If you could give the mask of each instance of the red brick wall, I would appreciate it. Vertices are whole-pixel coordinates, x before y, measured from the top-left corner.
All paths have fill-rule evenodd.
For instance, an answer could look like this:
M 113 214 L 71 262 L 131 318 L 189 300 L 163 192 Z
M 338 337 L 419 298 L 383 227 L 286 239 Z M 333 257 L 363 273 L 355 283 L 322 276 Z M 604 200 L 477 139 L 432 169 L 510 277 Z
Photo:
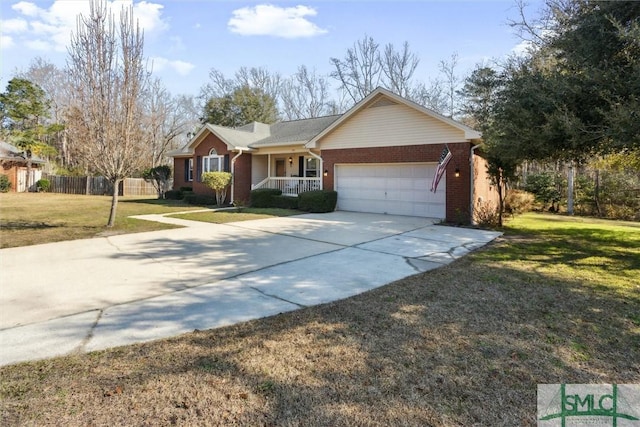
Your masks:
M 243 153 L 236 161 L 234 167 L 234 175 L 233 180 L 234 184 L 234 202 L 243 202 L 248 204 L 250 197 L 251 185 L 252 179 L 251 175 L 252 167 L 252 157 L 250 153 Z M 237 155 L 237 153 L 231 153 L 231 159 Z
M 180 189 L 180 187 L 188 186 L 192 186 L 192 182 L 185 181 L 185 160 L 189 160 L 184 158 L 174 158 L 174 172 L 173 189 L 176 190 Z
M 193 186 L 194 193 L 213 196 L 215 192 L 202 183 L 198 181 L 198 170 L 202 167 L 198 165 L 198 156 L 201 164 L 201 157 L 208 156 L 211 149 L 214 147 L 218 155 L 229 155 L 229 162 L 239 153 L 229 151 L 227 145 L 214 135 L 209 133 L 205 138 L 195 149 L 193 157 L 194 166 L 193 169 L 193 181 L 189 182 L 185 182 L 185 158 L 174 158 L 174 189 L 178 189 L 183 186 Z M 234 181 L 234 197 L 236 201 L 249 201 L 251 186 L 251 154 L 245 153 L 235 161 L 233 183 Z M 230 190 L 227 195 L 227 203 L 230 199 Z
M 486 167 L 487 162 L 477 151 L 474 157 L 474 205 L 474 210 L 478 209 L 478 204 L 481 200 L 484 203 L 488 203 L 497 208 L 499 204 L 499 197 L 495 186 L 491 183 Z
M 323 178 L 323 188 L 328 189 L 334 189 L 334 166 L 338 163 L 398 163 L 421 162 L 438 162 L 445 144 L 430 144 L 428 145 L 419 145 L 348 149 L 322 150 L 321 155 L 324 161 L 324 169 L 328 169 L 328 176 Z M 446 220 L 453 222 L 468 219 L 469 213 L 470 191 L 469 142 L 447 144 L 453 156 L 448 165 L 446 172 L 446 198 L 447 202 L 446 211 Z M 455 173 L 456 167 L 460 172 L 460 177 L 456 178 Z
M 0 173 L 7 175 L 8 178 L 11 185 L 10 192 L 17 192 L 17 167 L 12 163 L 8 162 L 3 164 Z

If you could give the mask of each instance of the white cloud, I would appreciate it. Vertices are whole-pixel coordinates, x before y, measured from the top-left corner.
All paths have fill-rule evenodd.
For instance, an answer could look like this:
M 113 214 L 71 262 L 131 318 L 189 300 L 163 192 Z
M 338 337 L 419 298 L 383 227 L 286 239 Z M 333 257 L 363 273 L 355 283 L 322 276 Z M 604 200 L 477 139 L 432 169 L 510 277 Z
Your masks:
M 314 16 L 317 14 L 316 10 L 310 7 L 299 5 L 295 7 L 283 8 L 271 5 L 258 5 L 254 7 L 246 7 L 233 11 L 233 16 L 228 22 L 229 31 L 243 35 L 266 35 L 287 38 L 291 38 L 310 37 L 326 33 L 328 31 L 320 28 L 305 17 L 310 16 Z
M 28 24 L 26 20 L 22 19 L 11 19 L 2 21 L 2 26 L 0 30 L 3 33 L 18 33 L 26 31 L 28 28 Z
M 11 36 L 4 35 L 0 35 L 0 48 L 3 49 L 8 49 L 14 46 L 15 45 L 13 40 Z
M 152 57 L 151 60 L 151 64 L 154 72 L 158 72 L 162 71 L 166 69 L 170 69 L 178 73 L 179 75 L 184 76 L 188 75 L 195 67 L 195 65 L 191 63 L 179 60 L 170 60 L 166 58 L 162 57 Z
M 33 3 L 24 1 L 22 1 L 13 5 L 11 8 L 27 16 L 33 17 L 38 15 L 41 9 Z
M 13 5 L 12 9 L 24 16 L 19 18 L 6 21 L 2 21 L 3 32 L 7 33 L 6 27 L 7 23 L 14 34 L 21 34 L 20 40 L 26 47 L 41 50 L 43 43 L 43 39 L 48 40 L 49 48 L 61 52 L 65 52 L 70 40 L 71 33 L 76 31 L 77 19 L 78 15 L 82 14 L 86 16 L 89 14 L 89 2 L 74 0 L 55 0 L 48 8 L 42 8 L 31 2 L 21 1 Z M 163 5 L 146 1 L 133 2 L 135 0 L 115 0 L 107 2 L 108 8 L 118 20 L 120 10 L 124 7 L 133 6 L 133 14 L 146 34 L 163 31 L 168 28 L 168 24 L 162 19 Z M 14 37 L 14 42 L 19 39 Z
M 27 47 L 32 50 L 40 51 L 44 51 L 46 52 L 51 50 L 55 47 L 50 43 L 44 40 L 38 39 L 36 40 L 29 40 L 25 42 L 26 47 Z

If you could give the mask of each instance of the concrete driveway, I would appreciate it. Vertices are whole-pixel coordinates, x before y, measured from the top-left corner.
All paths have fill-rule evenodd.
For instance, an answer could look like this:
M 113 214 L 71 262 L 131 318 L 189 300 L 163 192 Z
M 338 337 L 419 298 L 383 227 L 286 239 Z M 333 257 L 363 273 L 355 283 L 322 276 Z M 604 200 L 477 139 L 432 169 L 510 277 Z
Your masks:
M 0 250 L 0 365 L 76 352 L 90 351 L 177 335 L 189 331 L 223 326 L 348 297 L 411 275 L 442 266 L 493 240 L 499 233 L 434 225 L 432 219 L 344 212 L 335 212 L 221 224 L 187 221 L 159 215 L 146 215 L 139 218 L 179 224 L 185 228 L 98 238 Z

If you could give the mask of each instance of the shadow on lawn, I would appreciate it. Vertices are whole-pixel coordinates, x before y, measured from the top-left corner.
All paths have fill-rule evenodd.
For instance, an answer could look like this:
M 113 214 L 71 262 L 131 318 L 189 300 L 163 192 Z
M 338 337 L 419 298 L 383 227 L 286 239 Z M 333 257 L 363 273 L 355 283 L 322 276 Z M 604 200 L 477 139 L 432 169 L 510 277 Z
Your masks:
M 4 221 L 0 222 L 0 228 L 4 229 L 13 230 L 22 230 L 35 229 L 33 230 L 42 229 L 55 228 L 64 226 L 64 224 L 52 224 L 40 221 L 21 221 Z

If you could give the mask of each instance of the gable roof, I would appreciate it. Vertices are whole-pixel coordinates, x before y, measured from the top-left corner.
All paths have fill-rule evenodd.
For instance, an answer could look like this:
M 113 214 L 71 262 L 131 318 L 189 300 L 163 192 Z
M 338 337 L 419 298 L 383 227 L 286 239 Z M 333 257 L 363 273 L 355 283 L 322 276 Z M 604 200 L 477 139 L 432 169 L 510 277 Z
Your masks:
M 253 151 L 260 148 L 294 145 L 304 145 L 305 149 L 315 148 L 319 140 L 333 131 L 363 109 L 375 104 L 381 105 L 400 104 L 404 105 L 463 132 L 464 138 L 473 143 L 481 139 L 480 133 L 465 125 L 402 97 L 380 86 L 342 115 L 334 115 L 315 118 L 278 122 L 270 125 L 258 122 L 253 122 L 237 128 L 232 128 L 209 124 L 205 124 L 191 140 L 183 148 L 166 153 L 173 157 L 184 157 L 192 155 L 196 146 L 201 143 L 208 134 L 212 133 L 225 143 L 230 151 Z
M 464 137 L 472 142 L 475 140 L 480 140 L 482 137 L 480 133 L 465 125 L 398 95 L 384 88 L 378 87 L 366 97 L 357 103 L 350 109 L 305 144 L 305 148 L 315 148 L 318 141 L 340 126 L 356 114 L 365 108 L 377 103 L 383 104 L 388 102 L 402 104 L 419 112 L 435 119 L 443 122 L 459 130 L 463 131 Z
M 0 141 L 0 160 L 16 161 L 25 162 L 27 161 L 25 152 L 13 145 L 3 141 Z M 31 162 L 35 164 L 42 164 L 46 163 L 46 160 L 38 156 L 31 156 Z

